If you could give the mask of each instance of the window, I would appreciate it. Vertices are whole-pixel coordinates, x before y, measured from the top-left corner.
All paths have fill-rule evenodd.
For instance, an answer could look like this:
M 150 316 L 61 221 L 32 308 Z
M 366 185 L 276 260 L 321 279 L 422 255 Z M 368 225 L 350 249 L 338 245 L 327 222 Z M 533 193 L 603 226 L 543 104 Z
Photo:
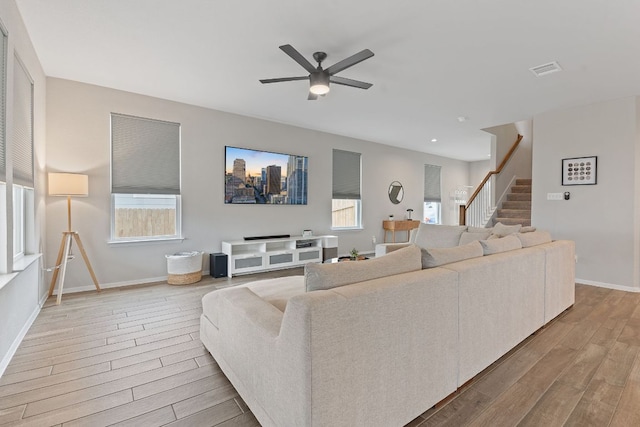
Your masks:
M 352 152 L 334 149 L 333 154 L 332 219 L 332 228 L 336 229 L 361 228 L 361 154 Z
M 426 164 L 424 172 L 424 207 L 423 214 L 424 222 L 430 224 L 441 224 L 441 167 L 439 166 Z
M 33 82 L 21 60 L 16 55 L 14 63 L 14 72 L 13 125 L 12 151 L 13 169 L 13 250 L 14 260 L 26 254 L 29 240 L 28 231 L 33 229 L 34 217 L 33 204 L 34 171 L 33 148 Z
M 112 146 L 112 214 L 111 237 L 112 241 L 130 241 L 181 238 L 180 167 L 180 124 L 112 113 L 111 118 Z

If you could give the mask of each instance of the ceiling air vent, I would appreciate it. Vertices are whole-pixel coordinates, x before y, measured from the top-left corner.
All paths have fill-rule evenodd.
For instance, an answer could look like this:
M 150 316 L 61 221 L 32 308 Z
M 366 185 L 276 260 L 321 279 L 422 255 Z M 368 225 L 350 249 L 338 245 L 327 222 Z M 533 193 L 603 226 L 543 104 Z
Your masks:
M 530 70 L 536 77 L 540 77 L 556 72 L 562 71 L 562 69 L 558 63 L 556 61 L 549 63 L 530 68 Z

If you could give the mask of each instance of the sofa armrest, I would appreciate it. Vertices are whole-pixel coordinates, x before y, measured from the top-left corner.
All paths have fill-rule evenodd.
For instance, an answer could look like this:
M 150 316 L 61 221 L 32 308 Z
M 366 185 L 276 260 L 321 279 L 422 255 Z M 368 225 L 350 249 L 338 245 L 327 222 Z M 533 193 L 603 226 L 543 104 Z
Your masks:
M 252 328 L 256 328 L 267 337 L 274 338 L 278 336 L 283 317 L 283 313 L 274 306 L 257 295 L 247 287 L 238 287 L 240 288 L 230 289 L 222 296 L 225 300 L 226 310 L 233 307 L 234 315 L 234 319 L 241 319 L 249 324 Z
M 375 248 L 375 257 L 379 257 L 387 254 L 396 250 L 412 245 L 412 243 L 384 243 L 382 244 L 377 244 Z
M 310 403 L 309 358 L 306 352 L 299 350 L 305 347 L 305 342 L 300 342 L 298 334 L 283 330 L 285 314 L 247 288 L 237 288 L 226 291 L 223 297 L 219 315 L 219 332 L 221 345 L 212 353 L 225 374 L 260 419 L 264 427 L 288 425 L 284 420 L 294 420 L 290 425 L 309 425 Z M 282 408 L 275 411 L 263 408 Z

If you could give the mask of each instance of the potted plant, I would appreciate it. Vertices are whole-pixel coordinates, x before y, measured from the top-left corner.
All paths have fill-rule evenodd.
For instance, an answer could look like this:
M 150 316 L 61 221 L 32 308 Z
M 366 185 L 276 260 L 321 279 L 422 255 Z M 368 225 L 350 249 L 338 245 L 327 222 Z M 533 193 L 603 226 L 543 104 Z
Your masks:
M 352 260 L 357 260 L 358 256 L 358 250 L 355 248 L 353 248 L 350 252 L 350 256 Z

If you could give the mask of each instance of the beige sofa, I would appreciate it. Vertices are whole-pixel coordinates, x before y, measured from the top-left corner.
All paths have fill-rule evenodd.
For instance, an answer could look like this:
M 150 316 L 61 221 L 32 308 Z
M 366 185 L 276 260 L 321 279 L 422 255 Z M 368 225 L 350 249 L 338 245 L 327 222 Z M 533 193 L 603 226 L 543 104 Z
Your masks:
M 439 249 L 410 246 L 369 261 L 307 265 L 305 275 L 258 282 L 212 292 L 204 297 L 200 338 L 263 426 L 402 426 L 440 401 L 571 305 L 574 300 L 574 243 L 569 241 L 548 241 L 535 235 L 511 235 L 500 239 L 473 241 L 457 247 Z M 443 265 L 422 269 L 424 263 Z

